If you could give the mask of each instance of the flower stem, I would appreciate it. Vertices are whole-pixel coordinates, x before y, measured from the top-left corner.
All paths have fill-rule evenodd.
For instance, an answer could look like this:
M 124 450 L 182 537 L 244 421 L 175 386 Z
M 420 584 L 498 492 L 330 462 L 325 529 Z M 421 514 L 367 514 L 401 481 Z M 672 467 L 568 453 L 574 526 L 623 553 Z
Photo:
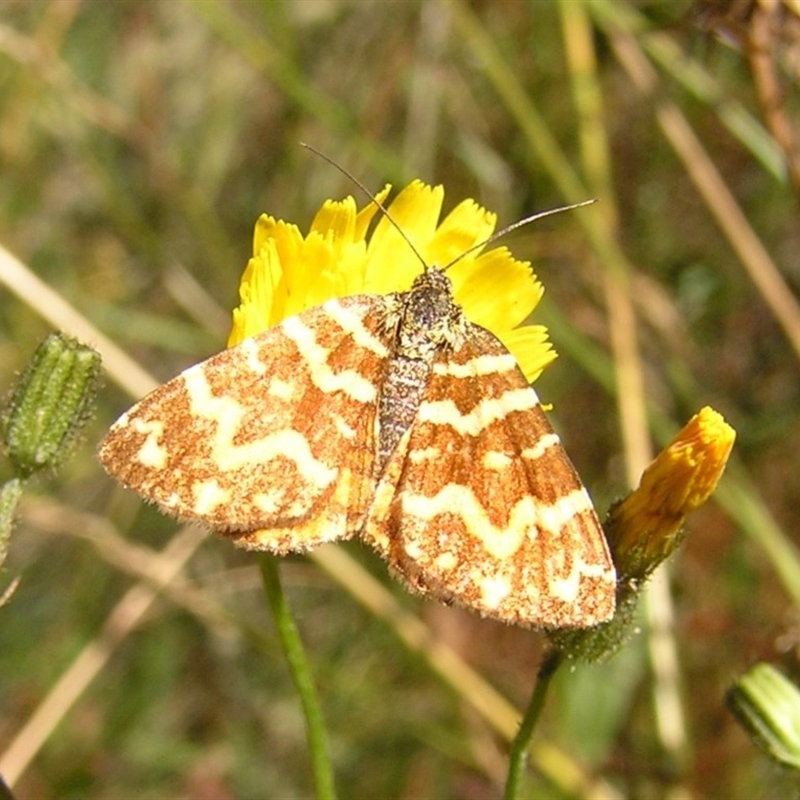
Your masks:
M 24 483 L 23 479 L 17 477 L 9 480 L 0 487 L 0 567 L 4 563 L 7 553 L 17 507 L 21 496 Z
M 324 723 L 317 693 L 298 631 L 293 619 L 281 585 L 277 557 L 260 553 L 259 562 L 265 591 L 281 644 L 294 684 L 298 692 L 303 710 L 317 800 L 335 800 L 336 795 Z
M 558 650 L 551 650 L 545 657 L 539 669 L 535 686 L 518 731 L 512 743 L 509 758 L 509 765 L 504 794 L 504 800 L 517 800 L 521 799 L 522 780 L 527 762 L 533 732 L 541 714 L 551 680 L 562 662 L 563 654 Z

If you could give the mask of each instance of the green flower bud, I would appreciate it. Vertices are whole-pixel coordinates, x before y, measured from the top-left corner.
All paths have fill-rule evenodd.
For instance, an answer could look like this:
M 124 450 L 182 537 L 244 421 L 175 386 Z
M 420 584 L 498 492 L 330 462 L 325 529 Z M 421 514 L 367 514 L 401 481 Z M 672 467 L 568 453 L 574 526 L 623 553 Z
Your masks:
M 759 663 L 737 681 L 728 692 L 726 698 L 729 707 L 757 745 L 775 760 L 784 765 L 800 770 L 800 690 L 779 672 L 768 664 Z
M 4 416 L 4 438 L 7 451 L 19 477 L 25 478 L 44 467 L 56 468 L 68 454 L 82 427 L 91 413 L 98 383 L 101 359 L 97 352 L 61 333 L 54 333 L 47 337 L 37 350 L 12 391 L 10 402 Z

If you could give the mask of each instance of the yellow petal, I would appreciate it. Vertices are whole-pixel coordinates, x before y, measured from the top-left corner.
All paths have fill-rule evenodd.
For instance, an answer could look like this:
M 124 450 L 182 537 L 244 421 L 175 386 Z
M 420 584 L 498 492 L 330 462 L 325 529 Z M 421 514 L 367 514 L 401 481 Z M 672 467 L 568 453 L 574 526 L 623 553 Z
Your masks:
M 285 285 L 275 243 L 269 241 L 264 243 L 259 254 L 250 259 L 240 285 L 241 306 L 234 310 L 234 325 L 228 340 L 228 346 L 232 346 L 272 326 L 275 322 L 271 316 L 285 307 Z
M 356 228 L 356 204 L 353 196 L 348 196 L 340 201 L 327 200 L 317 213 L 310 227 L 310 232 L 316 232 L 324 237 L 331 233 L 335 242 L 349 243 L 353 241 Z
M 312 230 L 305 239 L 299 258 L 299 263 L 294 264 L 291 272 L 293 279 L 289 286 L 289 297 L 287 308 L 292 315 L 321 304 L 333 296 L 337 285 L 337 268 L 338 260 L 334 251 L 332 237 Z
M 453 282 L 455 297 L 463 306 L 468 317 L 474 322 L 495 331 L 514 328 L 525 320 L 540 301 L 543 293 L 543 287 L 531 272 L 529 263 L 515 260 L 504 246 L 481 254 L 474 262 L 466 261 L 457 263 L 448 273 Z
M 502 341 L 515 358 L 529 383 L 536 381 L 543 370 L 557 358 L 557 354 L 548 340 L 547 327 L 540 325 L 531 325 L 504 332 Z
M 376 202 L 371 202 L 357 214 L 356 227 L 354 237 L 357 242 L 366 238 L 369 225 L 376 213 L 385 202 L 391 189 L 391 184 L 387 184 L 384 189 L 377 193 L 375 197 Z
M 297 226 L 274 218 L 266 214 L 262 214 L 257 221 L 254 232 L 253 255 L 257 256 L 265 244 L 270 241 L 274 241 L 279 244 L 279 250 L 284 260 L 290 261 L 299 250 L 302 245 L 303 238 Z
M 496 223 L 496 215 L 484 209 L 473 200 L 465 200 L 453 209 L 437 228 L 433 237 L 423 254 L 427 263 L 441 267 L 448 267 L 451 263 L 465 255 L 474 246 L 486 241 L 494 231 Z M 470 258 L 478 258 L 477 250 Z
M 389 207 L 391 222 L 386 216 L 380 220 L 371 238 L 368 249 L 368 261 L 364 287 L 366 293 L 386 294 L 395 291 L 406 291 L 427 262 L 424 259 L 424 250 L 434 235 L 438 221 L 444 194 L 442 186 L 431 187 L 414 180 L 394 200 Z

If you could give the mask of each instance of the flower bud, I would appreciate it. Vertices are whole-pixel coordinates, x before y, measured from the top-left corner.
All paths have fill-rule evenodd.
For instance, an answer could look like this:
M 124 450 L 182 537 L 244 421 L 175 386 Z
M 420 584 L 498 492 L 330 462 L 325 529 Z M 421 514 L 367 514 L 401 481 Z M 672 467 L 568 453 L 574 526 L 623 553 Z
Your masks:
M 610 510 L 604 526 L 620 582 L 633 581 L 639 584 L 680 545 L 685 517 L 708 499 L 720 479 L 733 445 L 735 432 L 714 409 L 705 407 L 693 417 L 671 442 L 644 471 L 638 488 Z
M 770 757 L 782 764 L 800 770 L 800 690 L 772 666 L 760 662 L 738 679 L 728 692 L 726 698 L 728 706 L 751 737 Z
M 3 420 L 5 446 L 19 478 L 25 478 L 45 467 L 53 468 L 59 465 L 68 454 L 79 432 L 91 413 L 99 377 L 101 359 L 97 352 L 61 333 L 54 333 L 47 337 L 37 349 L 13 390 Z

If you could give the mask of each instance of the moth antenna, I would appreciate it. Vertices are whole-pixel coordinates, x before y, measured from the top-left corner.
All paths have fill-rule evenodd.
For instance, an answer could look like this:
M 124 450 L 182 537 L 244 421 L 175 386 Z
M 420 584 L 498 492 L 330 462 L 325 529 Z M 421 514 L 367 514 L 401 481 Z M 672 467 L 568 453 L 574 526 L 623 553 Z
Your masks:
M 448 270 L 465 257 L 471 253 L 482 248 L 513 231 L 542 218 L 563 212 L 587 206 L 597 202 L 596 198 L 581 202 L 557 207 L 533 214 L 509 225 L 496 232 L 484 240 L 472 246 L 439 270 L 443 272 Z M 307 143 L 299 142 L 300 146 L 312 152 L 335 168 L 348 178 L 367 195 L 395 228 L 425 268 L 429 266 L 419 251 L 388 210 L 368 188 L 351 172 L 315 147 Z
M 347 169 L 313 146 L 303 142 L 299 142 L 300 146 L 310 151 L 328 163 L 348 178 L 367 195 L 372 202 L 378 207 L 383 214 L 395 228 L 403 239 L 407 244 L 423 266 L 427 269 L 428 265 L 419 251 L 388 210 L 368 188 L 354 175 Z
M 594 198 L 576 203 L 560 206 L 533 214 L 508 225 L 497 231 L 484 240 L 472 246 L 458 256 L 441 269 L 443 272 L 448 270 L 465 257 L 471 253 L 482 248 L 515 230 L 543 218 L 559 213 L 572 210 L 590 205 L 595 203 L 598 199 Z

